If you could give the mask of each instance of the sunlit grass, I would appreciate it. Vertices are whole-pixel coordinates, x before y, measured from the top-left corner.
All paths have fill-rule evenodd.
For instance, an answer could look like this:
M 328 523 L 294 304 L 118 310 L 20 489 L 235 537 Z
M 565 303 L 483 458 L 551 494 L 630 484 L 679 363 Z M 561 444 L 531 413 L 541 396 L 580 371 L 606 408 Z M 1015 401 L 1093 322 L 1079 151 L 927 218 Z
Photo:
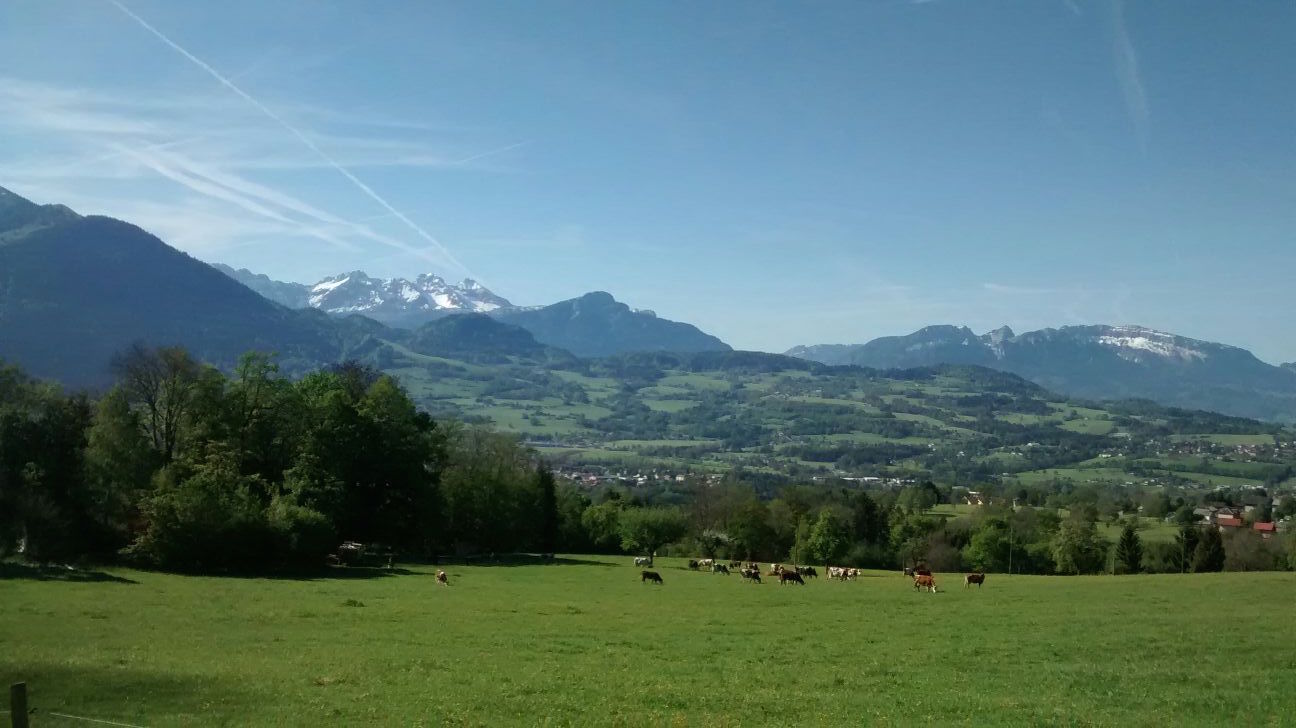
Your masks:
M 392 576 L 303 580 L 202 578 L 114 570 L 134 583 L 76 583 L 0 579 L 0 678 L 28 681 L 35 708 L 148 725 L 593 725 L 992 724 L 1284 724 L 1292 719 L 1290 689 L 1296 676 L 1296 630 L 1290 620 L 1296 573 L 1066 578 L 990 575 L 984 588 L 963 589 L 960 575 L 938 575 L 941 594 L 917 593 L 896 573 L 870 573 L 851 584 L 812 581 L 806 587 L 744 584 L 740 578 L 689 572 L 676 560 L 658 560 L 664 586 L 643 585 L 627 557 L 594 564 L 449 568 L 451 587 L 438 587 L 425 566 Z

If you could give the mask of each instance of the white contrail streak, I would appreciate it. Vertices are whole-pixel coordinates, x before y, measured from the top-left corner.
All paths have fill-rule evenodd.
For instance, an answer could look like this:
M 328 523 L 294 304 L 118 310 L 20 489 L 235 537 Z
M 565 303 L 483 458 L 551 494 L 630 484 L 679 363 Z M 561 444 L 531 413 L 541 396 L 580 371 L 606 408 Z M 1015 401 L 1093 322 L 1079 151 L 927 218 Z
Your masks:
M 293 135 L 308 148 L 389 213 L 431 244 L 443 258 L 469 277 L 473 277 L 472 272 L 455 258 L 438 240 L 402 213 L 320 148 L 306 135 L 206 63 L 186 50 L 132 11 L 118 0 L 107 0 L 135 22 L 167 45 L 203 70 L 232 92 L 242 98 Z M 392 242 L 393 246 L 431 262 L 438 262 L 424 251 L 408 245 Z

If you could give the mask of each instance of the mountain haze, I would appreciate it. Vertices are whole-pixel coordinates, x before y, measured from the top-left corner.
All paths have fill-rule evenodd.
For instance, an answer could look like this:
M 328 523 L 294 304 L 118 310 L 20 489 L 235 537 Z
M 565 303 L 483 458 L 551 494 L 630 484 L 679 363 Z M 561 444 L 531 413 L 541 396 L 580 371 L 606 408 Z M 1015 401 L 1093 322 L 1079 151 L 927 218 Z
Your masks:
M 1054 391 L 1073 396 L 1095 399 L 1145 398 L 1168 405 L 1278 421 L 1296 421 L 1296 378 L 1291 370 L 1266 364 L 1244 349 L 1188 338 L 1137 326 L 1071 326 L 1016 334 L 1006 327 L 979 336 L 968 328 L 944 325 L 927 327 L 906 336 L 883 337 L 860 345 L 796 346 L 787 354 L 829 364 L 849 364 L 885 369 L 898 369 L 945 364 L 971 364 L 1015 373 Z

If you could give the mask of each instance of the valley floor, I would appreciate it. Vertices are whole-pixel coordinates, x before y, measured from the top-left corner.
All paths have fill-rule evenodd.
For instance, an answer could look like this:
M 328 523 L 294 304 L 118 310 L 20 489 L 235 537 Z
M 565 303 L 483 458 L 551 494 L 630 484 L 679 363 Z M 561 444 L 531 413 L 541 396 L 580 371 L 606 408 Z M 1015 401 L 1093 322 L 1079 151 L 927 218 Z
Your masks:
M 629 558 L 572 557 L 551 565 L 448 567 L 450 587 L 436 585 L 433 567 L 414 566 L 389 572 L 339 569 L 317 579 L 208 578 L 111 569 L 97 581 L 44 580 L 18 568 L 0 577 L 0 680 L 27 682 L 37 725 L 61 725 L 54 712 L 148 726 L 209 725 L 766 725 L 965 724 L 1280 725 L 1293 721 L 1291 686 L 1296 683 L 1296 628 L 1291 619 L 1296 573 L 1100 577 L 988 576 L 984 588 L 963 589 L 961 575 L 938 575 L 939 594 L 917 593 L 898 572 L 869 572 L 851 584 L 813 580 L 805 587 L 745 584 L 740 577 L 686 571 L 679 560 L 657 560 L 664 586 L 643 585 Z

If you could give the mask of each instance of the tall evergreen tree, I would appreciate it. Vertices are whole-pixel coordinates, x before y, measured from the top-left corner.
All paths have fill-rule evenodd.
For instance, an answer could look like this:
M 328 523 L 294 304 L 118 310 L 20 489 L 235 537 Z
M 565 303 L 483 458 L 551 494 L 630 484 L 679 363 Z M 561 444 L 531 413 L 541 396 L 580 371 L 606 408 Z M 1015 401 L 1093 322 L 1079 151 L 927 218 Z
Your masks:
M 1187 525 L 1180 526 L 1175 542 L 1175 565 L 1182 574 L 1191 571 L 1195 552 L 1201 534 L 1197 528 Z
M 1217 572 L 1223 569 L 1225 558 L 1225 552 L 1222 538 L 1217 528 L 1208 527 L 1202 531 L 1193 554 L 1192 568 L 1194 572 Z
M 1133 574 L 1141 571 L 1142 561 L 1142 547 L 1141 540 L 1132 522 L 1126 524 L 1116 548 L 1116 557 L 1117 567 L 1125 573 Z

